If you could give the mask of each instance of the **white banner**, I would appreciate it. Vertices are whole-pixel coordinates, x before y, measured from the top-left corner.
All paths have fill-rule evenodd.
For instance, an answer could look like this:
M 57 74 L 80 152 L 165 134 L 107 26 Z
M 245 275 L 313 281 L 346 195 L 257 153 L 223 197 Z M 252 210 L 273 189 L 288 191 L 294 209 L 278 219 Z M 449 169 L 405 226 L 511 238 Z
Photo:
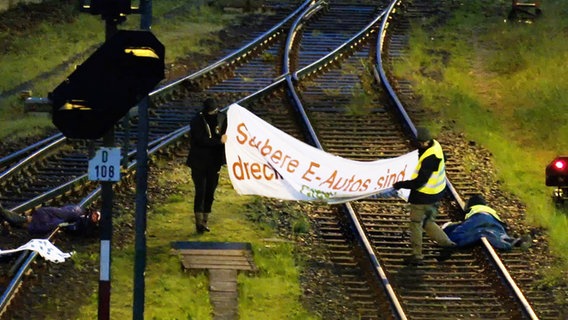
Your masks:
M 37 252 L 45 259 L 56 263 L 60 263 L 65 261 L 65 259 L 71 257 L 71 253 L 65 253 L 63 252 L 46 239 L 32 239 L 27 243 L 21 246 L 16 249 L 4 250 L 0 250 L 0 255 L 12 253 L 25 250 L 32 250 Z
M 329 203 L 340 203 L 381 194 L 398 194 L 391 187 L 395 181 L 409 180 L 418 162 L 417 149 L 400 157 L 366 162 L 347 159 L 327 153 L 298 140 L 282 131 L 272 126 L 237 104 L 229 106 L 226 151 L 227 167 L 233 187 L 240 194 L 251 194 L 288 200 L 323 201 Z M 410 190 L 400 189 L 398 195 L 406 199 Z

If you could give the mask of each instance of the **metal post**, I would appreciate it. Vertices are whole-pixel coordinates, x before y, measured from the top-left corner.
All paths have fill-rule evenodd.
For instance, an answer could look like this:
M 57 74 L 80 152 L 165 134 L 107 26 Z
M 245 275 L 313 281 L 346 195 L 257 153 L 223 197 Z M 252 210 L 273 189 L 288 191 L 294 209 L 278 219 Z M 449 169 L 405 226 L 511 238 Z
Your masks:
M 145 282 L 144 276 L 146 264 L 146 250 L 147 196 L 148 158 L 148 152 L 147 148 L 148 142 L 148 96 L 139 103 L 139 122 L 137 151 L 136 192 L 135 247 L 134 281 L 133 304 L 133 319 L 144 320 Z
M 130 148 L 130 112 L 129 112 L 123 117 L 122 121 L 124 130 L 123 143 L 122 162 L 121 166 L 125 169 L 127 169 L 129 161 L 128 156 Z
M 139 120 L 137 148 L 136 195 L 135 250 L 134 282 L 133 303 L 133 320 L 144 320 L 145 287 L 145 281 L 144 276 L 146 264 L 146 235 L 147 213 L 147 189 L 148 167 L 148 134 L 149 128 L 148 109 L 149 99 L 147 95 L 138 105 L 138 114 Z M 151 0 L 140 0 L 141 24 L 141 29 L 146 30 L 150 30 L 152 11 Z
M 150 0 L 140 0 L 140 6 L 141 22 L 140 26 L 142 30 L 149 30 L 151 29 L 152 19 L 152 1 Z
M 110 320 L 111 265 L 111 249 L 112 227 L 113 188 L 112 181 L 103 181 L 101 184 L 102 202 L 100 226 L 100 267 L 99 290 L 99 299 L 98 320 Z M 107 18 L 105 26 L 105 36 L 107 40 L 118 31 L 116 21 Z M 107 147 L 114 147 L 115 139 L 114 128 L 111 128 L 103 138 L 103 144 Z

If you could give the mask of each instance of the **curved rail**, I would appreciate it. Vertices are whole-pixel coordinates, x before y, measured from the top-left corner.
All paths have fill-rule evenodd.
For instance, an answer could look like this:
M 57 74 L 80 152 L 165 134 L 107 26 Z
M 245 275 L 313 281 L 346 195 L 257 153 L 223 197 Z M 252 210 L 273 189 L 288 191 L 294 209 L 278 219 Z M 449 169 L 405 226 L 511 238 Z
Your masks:
M 389 23 L 387 18 L 381 23 L 380 36 L 377 41 L 376 58 L 377 65 L 374 72 L 378 75 L 378 80 L 386 89 L 392 101 L 394 102 L 396 109 L 404 120 L 405 125 L 409 127 L 414 137 L 416 137 L 416 128 L 407 113 L 404 107 L 390 84 L 383 67 L 381 54 L 383 50 L 385 35 L 388 30 Z M 505 266 L 487 239 L 483 236 L 482 241 L 483 247 L 490 257 L 500 275 L 521 305 L 524 313 L 532 319 L 539 319 L 526 298 L 513 279 Z M 464 202 L 456 190 L 448 179 L 448 187 L 453 197 L 459 204 L 463 211 L 465 206 Z M 392 2 L 387 11 L 387 17 L 389 17 L 395 11 L 395 7 L 400 4 L 403 0 L 397 0 Z
M 43 146 L 43 147 L 20 161 L 3 172 L 0 173 L 0 181 L 7 178 L 16 172 L 22 167 L 34 161 L 39 157 L 46 154 L 50 151 L 58 147 L 66 141 L 66 137 L 63 137 L 62 134 L 57 134 L 53 136 L 43 140 L 27 148 L 25 148 L 28 152 L 31 148 L 32 150 L 39 146 Z M 19 151 L 12 154 L 5 158 L 14 158 L 26 152 Z
M 167 100 L 172 96 L 174 91 L 179 89 L 198 79 L 207 77 L 207 75 L 217 72 L 221 69 L 229 66 L 233 67 L 251 57 L 254 53 L 258 53 L 260 47 L 264 46 L 273 41 L 281 34 L 283 26 L 293 19 L 298 13 L 314 4 L 316 0 L 307 0 L 301 4 L 298 8 L 270 29 L 241 48 L 203 69 L 199 71 L 165 85 L 155 90 L 149 94 L 153 104 L 160 100 Z M 15 166 L 0 174 L 0 184 L 10 176 L 16 173 L 28 164 L 34 161 L 38 156 L 43 155 L 57 146 L 59 146 L 67 140 L 59 133 L 24 149 L 4 157 L 5 161 L 16 158 L 40 146 L 44 147 L 22 160 Z M 28 201 L 13 208 L 11 208 L 17 212 L 28 209 L 59 195 L 73 189 L 84 181 L 86 176 L 80 176 L 57 187 L 48 192 L 35 196 L 32 201 Z M 57 141 L 52 143 L 46 147 L 43 145 L 57 139 Z M 135 108 L 129 113 L 136 114 L 138 108 Z M 134 155 L 129 153 L 131 157 Z
M 0 159 L 0 168 L 8 165 L 12 161 L 21 157 L 28 153 L 41 148 L 45 145 L 52 142 L 52 141 L 60 138 L 64 135 L 62 133 L 58 133 L 53 135 L 24 148 L 10 154 L 1 158 Z
M 281 29 L 295 17 L 304 10 L 312 6 L 316 3 L 316 0 L 308 0 L 303 3 L 292 13 L 272 28 L 246 45 L 241 49 L 234 52 L 212 64 L 197 72 L 181 78 L 163 86 L 155 90 L 148 95 L 153 98 L 155 95 L 167 93 L 173 89 L 177 89 L 180 85 L 209 73 L 212 73 L 223 67 L 231 64 L 235 64 L 246 58 L 252 50 L 262 44 L 266 44 L 267 43 L 276 37 L 282 32 Z
M 288 88 L 288 92 L 291 97 L 293 106 L 300 115 L 303 123 L 309 133 L 308 137 L 312 142 L 314 146 L 321 150 L 324 150 L 306 113 L 295 87 L 294 82 L 298 82 L 301 77 L 299 74 L 304 73 L 309 74 L 331 62 L 334 61 L 350 48 L 375 31 L 377 23 L 384 17 L 385 12 L 383 11 L 361 31 L 346 42 L 341 46 L 312 64 L 299 71 L 289 75 L 290 57 L 290 52 L 295 43 L 296 36 L 296 30 L 301 29 L 300 25 L 302 18 L 301 16 L 292 27 L 287 40 L 285 52 L 285 64 L 284 68 L 286 76 L 286 80 Z M 355 233 L 373 267 L 375 274 L 379 279 L 382 286 L 390 302 L 392 310 L 397 319 L 407 319 L 403 309 L 389 280 L 386 273 L 375 254 L 374 250 L 364 231 L 354 210 L 350 203 L 342 204 L 349 215 L 350 220 L 356 231 Z
M 14 273 L 10 282 L 0 297 L 0 315 L 4 312 L 10 301 L 17 292 L 18 287 L 20 286 L 27 272 L 38 255 L 37 251 L 24 251 L 17 260 L 22 262 Z M 185 126 L 166 136 L 154 141 L 153 140 L 149 145 L 153 147 L 147 152 L 150 155 L 154 154 L 174 143 L 189 131 L 189 127 Z M 97 200 L 99 198 L 103 188 L 99 186 L 79 202 L 80 207 L 86 207 Z M 60 230 L 59 226 L 46 237 L 47 240 L 53 241 Z M 131 172 L 135 171 L 137 163 L 134 161 L 129 164 L 128 169 Z
M 251 51 L 257 51 L 257 47 L 265 45 L 276 38 L 281 32 L 282 27 L 297 14 L 316 2 L 309 0 L 300 5 L 295 11 L 282 20 L 275 26 L 245 46 L 206 68 L 162 87 L 152 92 L 150 96 L 156 100 L 163 96 L 167 96 L 182 85 L 211 73 L 218 72 L 222 68 L 228 65 L 234 65 L 251 56 Z M 57 134 L 22 150 L 3 158 L 4 163 L 40 147 L 44 146 L 33 154 L 22 160 L 15 166 L 2 173 L 0 181 L 15 173 L 25 165 L 32 162 L 36 159 L 62 144 L 67 139 L 61 134 Z M 37 256 L 36 252 L 24 251 L 18 258 L 16 263 L 12 268 L 14 276 L 5 289 L 3 294 L 0 298 L 0 313 L 4 313 L 9 303 L 17 291 L 31 265 Z M 17 212 L 23 212 L 39 205 L 87 182 L 87 173 L 52 189 L 48 192 L 41 194 L 11 209 Z M 149 143 L 150 149 L 149 154 L 155 153 L 180 140 L 189 130 L 189 126 L 186 125 Z M 101 195 L 101 187 L 98 187 L 80 201 L 80 206 L 85 206 L 95 201 Z M 128 164 L 126 171 L 130 173 L 135 171 L 136 160 Z M 48 241 L 53 239 L 59 231 L 59 227 L 47 237 Z M 127 154 L 127 159 L 132 159 L 137 151 L 132 151 Z M 129 113 L 136 113 L 136 109 Z M 52 142 L 47 147 L 45 144 Z
M 362 31 L 329 54 L 299 71 L 291 72 L 288 57 L 283 67 L 283 74 L 263 89 L 257 91 L 241 99 L 237 103 L 246 104 L 261 100 L 286 86 L 292 104 L 304 120 L 304 129 L 309 132 L 308 137 L 321 149 L 322 147 L 308 118 L 301 101 L 296 91 L 295 85 L 300 81 L 316 75 L 347 55 L 356 47 L 360 45 L 372 35 L 377 35 L 377 24 L 387 12 L 383 11 Z M 210 73 L 217 72 L 224 67 L 250 57 L 249 51 L 242 49 L 240 54 L 232 54 L 205 69 L 176 81 L 158 89 L 151 94 L 155 100 L 168 99 L 168 95 L 179 88 L 182 83 L 185 87 L 191 82 Z M 396 293 L 387 276 L 387 272 L 382 268 L 369 240 L 363 238 L 359 240 L 367 250 L 370 260 L 374 266 L 374 270 L 381 281 L 385 292 L 389 295 L 391 306 L 396 316 L 401 319 L 407 319 L 397 298 Z M 294 31 L 289 33 L 286 50 L 288 56 L 292 48 L 294 41 L 307 18 L 320 12 L 327 4 L 319 1 L 307 1 L 294 13 L 294 17 L 301 16 L 295 20 L 294 25 L 290 29 Z M 179 129 L 166 138 L 162 138 L 162 142 L 156 143 L 154 150 L 158 150 L 158 146 L 167 145 L 182 137 L 189 130 L 188 126 Z M 358 220 L 357 215 L 351 204 L 346 204 L 345 207 L 351 222 L 360 235 L 365 235 L 365 229 Z M 379 77 L 381 85 L 386 83 L 390 87 L 381 65 L 374 70 L 375 75 L 383 73 L 383 77 Z M 386 29 L 387 20 L 383 19 L 383 25 L 381 26 L 380 37 L 381 47 Z M 261 36 L 252 42 L 259 44 L 269 40 Z M 101 189 L 97 189 L 89 195 L 93 199 L 97 197 Z M 275 33 L 279 33 L 284 24 L 279 24 L 277 28 L 270 29 Z M 381 48 L 377 43 L 377 62 L 381 61 L 380 56 Z M 390 13 L 399 1 L 395 1 L 388 8 Z M 413 134 L 416 132 L 410 120 L 409 125 Z M 47 197 L 36 200 L 39 202 L 47 200 Z M 128 167 L 132 168 L 135 162 L 131 162 Z M 395 94 L 392 99 L 397 99 Z M 85 202 L 93 200 L 83 200 Z M 0 305 L 5 302 L 0 301 Z
M 299 71 L 295 73 L 290 72 L 290 62 L 286 61 L 284 67 L 284 71 L 282 76 L 277 83 L 272 86 L 281 85 L 283 80 L 291 90 L 287 92 L 295 107 L 305 120 L 303 121 L 308 128 L 308 132 L 314 132 L 304 111 L 303 107 L 299 108 L 296 106 L 301 106 L 300 100 L 294 89 L 294 85 L 302 78 L 306 78 L 326 68 L 335 61 L 339 59 L 337 55 L 331 54 L 320 59 L 315 63 L 310 65 L 302 70 L 304 74 Z M 376 270 L 380 278 L 385 280 L 384 284 L 385 290 L 390 293 L 392 297 L 396 300 L 396 294 L 386 275 L 385 271 L 381 268 Z M 398 318 L 406 318 L 400 303 L 396 302 L 392 303 L 395 313 Z M 297 31 L 292 31 L 289 35 L 286 48 L 286 52 L 290 52 L 293 45 L 291 40 L 297 38 Z M 380 266 L 377 258 L 373 252 L 371 243 L 367 242 L 364 246 L 371 248 L 370 259 L 376 265 Z M 356 215 L 350 204 L 346 206 L 352 208 L 347 210 L 351 220 L 357 221 Z M 303 22 L 303 18 L 298 18 L 295 23 L 293 30 L 301 30 L 303 27 L 299 25 Z M 312 135 L 313 144 L 321 148 L 321 144 L 315 135 Z M 334 52 L 348 47 L 357 41 L 352 40 L 345 44 Z M 361 234 L 364 233 L 364 229 L 357 222 L 353 225 Z M 245 102 L 250 97 L 261 93 L 256 93 L 238 102 Z M 380 80 L 380 83 L 385 82 Z M 458 202 L 460 201 L 458 195 Z M 374 72 L 379 73 L 376 70 Z

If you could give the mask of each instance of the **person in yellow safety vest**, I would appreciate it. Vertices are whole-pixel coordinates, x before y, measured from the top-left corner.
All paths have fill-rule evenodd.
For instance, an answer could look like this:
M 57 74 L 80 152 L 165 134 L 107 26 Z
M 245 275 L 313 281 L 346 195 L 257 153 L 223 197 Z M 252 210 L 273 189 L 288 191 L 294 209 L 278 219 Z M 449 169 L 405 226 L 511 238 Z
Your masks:
M 439 201 L 443 198 L 446 188 L 445 157 L 439 142 L 432 138 L 430 131 L 426 128 L 418 127 L 415 142 L 418 148 L 419 154 L 418 163 L 410 180 L 400 181 L 393 184 L 394 189 L 410 189 L 410 193 L 408 199 L 410 206 L 410 221 L 409 225 L 411 248 L 411 255 L 403 259 L 403 263 L 409 265 L 422 265 L 424 256 L 422 252 L 423 238 L 423 230 L 442 247 L 447 248 L 455 247 L 456 244 L 452 241 L 435 221 L 438 213 Z
M 448 223 L 443 226 L 443 229 L 450 239 L 456 243 L 458 247 L 464 247 L 476 244 L 484 237 L 488 240 L 493 247 L 502 250 L 510 250 L 514 247 L 519 247 L 528 248 L 531 243 L 531 237 L 528 235 L 518 238 L 514 238 L 509 235 L 506 230 L 506 225 L 502 220 L 496 210 L 488 206 L 484 198 L 479 194 L 474 194 L 469 199 L 464 210 L 465 214 L 464 221 Z

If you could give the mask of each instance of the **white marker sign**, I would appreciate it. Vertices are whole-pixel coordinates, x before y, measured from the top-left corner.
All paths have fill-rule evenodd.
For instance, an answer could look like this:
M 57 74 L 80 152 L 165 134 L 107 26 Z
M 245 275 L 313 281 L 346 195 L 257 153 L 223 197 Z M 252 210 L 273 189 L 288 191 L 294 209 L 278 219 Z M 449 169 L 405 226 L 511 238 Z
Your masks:
M 89 165 L 88 172 L 89 180 L 94 181 L 114 181 L 116 182 L 120 180 L 120 167 L 121 155 L 120 148 L 113 148 L 103 147 L 96 152 L 95 157 L 89 160 Z

